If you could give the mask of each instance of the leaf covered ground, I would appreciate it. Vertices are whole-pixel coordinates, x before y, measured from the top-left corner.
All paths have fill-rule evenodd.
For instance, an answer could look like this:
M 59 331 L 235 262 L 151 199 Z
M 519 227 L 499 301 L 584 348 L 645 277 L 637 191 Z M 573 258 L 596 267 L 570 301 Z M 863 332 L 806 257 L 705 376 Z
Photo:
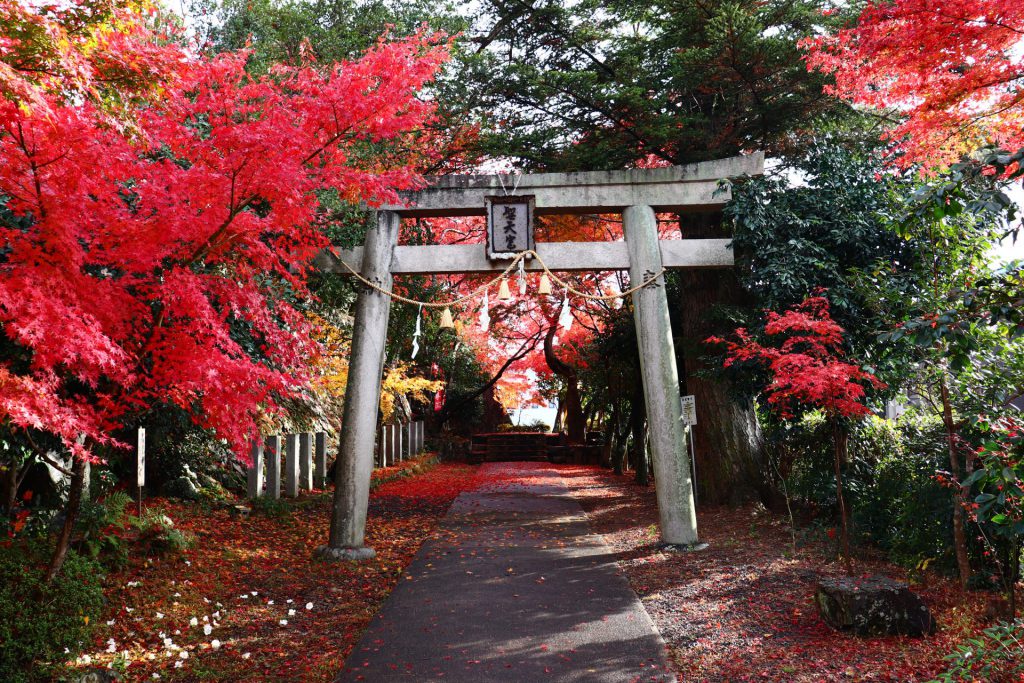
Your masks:
M 166 500 L 150 500 L 148 506 L 162 508 L 196 543 L 180 553 L 133 557 L 126 569 L 106 577 L 108 606 L 89 655 L 78 660 L 77 667 L 113 664 L 126 670 L 126 680 L 215 681 L 332 681 L 369 622 L 403 574 L 418 549 L 461 491 L 507 483 L 476 475 L 475 467 L 453 463 L 433 464 L 430 458 L 376 471 L 366 539 L 379 555 L 369 563 L 324 563 L 313 559 L 313 549 L 326 539 L 331 495 L 321 491 L 240 518 L 229 510 Z M 559 471 L 586 512 L 595 531 L 603 535 L 663 636 L 682 680 L 715 682 L 926 681 L 942 670 L 942 658 L 960 640 L 982 628 L 985 596 L 971 593 L 964 602 L 954 582 L 932 575 L 916 586 L 940 624 L 932 637 L 862 639 L 835 633 L 819 620 L 811 600 L 817 578 L 842 571 L 822 543 L 804 543 L 794 551 L 786 521 L 753 507 L 708 509 L 699 514 L 701 536 L 711 547 L 698 553 L 666 553 L 659 551 L 654 490 L 598 468 L 559 465 Z M 858 558 L 857 572 L 907 578 L 905 571 L 876 559 Z M 517 476 L 511 467 L 499 479 Z
M 821 542 L 800 544 L 795 551 L 786 521 L 755 507 L 703 509 L 698 516 L 700 535 L 710 548 L 696 553 L 664 553 L 658 547 L 656 500 L 653 487 L 638 487 L 629 476 L 618 477 L 600 468 L 564 466 L 561 472 L 596 529 L 611 546 L 633 586 L 667 642 L 673 660 L 683 681 L 720 682 L 767 681 L 782 683 L 816 683 L 824 681 L 928 681 L 944 668 L 942 660 L 959 640 L 981 631 L 985 594 L 969 594 L 965 603 L 954 581 L 930 574 L 913 588 L 924 598 L 939 625 L 936 635 L 919 639 L 898 637 L 863 639 L 834 632 L 820 620 L 811 599 L 820 576 L 841 574 L 841 568 Z M 857 574 L 883 574 L 907 581 L 907 572 L 877 559 L 856 558 Z
M 147 501 L 147 506 L 162 508 L 179 529 L 196 537 L 193 546 L 179 553 L 132 558 L 127 569 L 107 576 L 105 621 L 96 631 L 94 649 L 76 665 L 126 667 L 126 680 L 202 681 L 328 681 L 334 678 L 366 625 L 397 582 L 421 544 L 460 492 L 473 485 L 475 468 L 455 463 L 434 464 L 427 458 L 376 471 L 367 527 L 367 544 L 376 550 L 377 558 L 363 563 L 324 563 L 313 558 L 313 550 L 327 539 L 331 498 L 328 492 L 316 492 L 243 518 L 226 509 L 160 499 Z

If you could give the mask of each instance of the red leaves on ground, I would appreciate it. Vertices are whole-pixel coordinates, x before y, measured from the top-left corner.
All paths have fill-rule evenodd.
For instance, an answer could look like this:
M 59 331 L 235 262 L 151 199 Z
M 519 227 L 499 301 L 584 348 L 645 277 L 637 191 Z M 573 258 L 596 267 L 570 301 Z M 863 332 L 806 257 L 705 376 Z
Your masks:
M 147 503 L 164 509 L 179 529 L 196 536 L 194 547 L 165 559 L 136 557 L 128 569 L 108 576 L 106 627 L 97 631 L 93 663 L 111 661 L 117 653 L 127 652 L 129 680 L 188 680 L 207 679 L 231 681 L 332 681 L 369 621 L 400 578 L 419 547 L 460 492 L 473 486 L 475 470 L 467 465 L 443 463 L 410 477 L 395 475 L 416 466 L 421 461 L 411 461 L 373 473 L 378 485 L 371 495 L 366 543 L 378 552 L 375 559 L 359 563 L 322 563 L 312 553 L 327 535 L 330 495 L 317 493 L 287 503 L 281 514 L 257 514 L 242 519 L 223 509 L 204 511 L 199 505 L 162 500 Z
M 929 574 L 927 585 L 915 585 L 940 625 L 936 635 L 919 639 L 898 637 L 862 639 L 832 631 L 819 619 L 812 600 L 817 577 L 842 573 L 839 566 L 824 559 L 826 550 L 817 541 L 801 546 L 794 554 L 785 521 L 753 507 L 702 509 L 698 515 L 701 540 L 711 544 L 707 550 L 690 553 L 662 553 L 657 546 L 655 490 L 635 485 L 629 477 L 617 477 L 595 467 L 565 466 L 561 471 L 596 529 L 614 549 L 627 576 L 667 642 L 681 680 L 708 682 L 772 681 L 780 683 L 819 683 L 823 681 L 927 681 L 944 668 L 942 659 L 960 639 L 979 633 L 985 597 L 960 593 L 955 582 Z M 906 571 L 861 553 L 856 566 L 858 573 L 881 573 L 906 581 Z

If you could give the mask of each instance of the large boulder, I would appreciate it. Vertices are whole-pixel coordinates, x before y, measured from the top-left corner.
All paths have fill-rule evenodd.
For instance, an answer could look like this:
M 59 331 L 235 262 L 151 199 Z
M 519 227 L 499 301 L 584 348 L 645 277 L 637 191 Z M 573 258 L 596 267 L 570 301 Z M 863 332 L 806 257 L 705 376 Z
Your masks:
M 916 636 L 933 633 L 935 629 L 935 623 L 927 607 L 918 595 L 910 591 L 907 584 L 881 576 L 841 577 L 821 579 L 814 598 L 823 620 L 837 630 L 848 631 L 859 636 L 899 635 Z

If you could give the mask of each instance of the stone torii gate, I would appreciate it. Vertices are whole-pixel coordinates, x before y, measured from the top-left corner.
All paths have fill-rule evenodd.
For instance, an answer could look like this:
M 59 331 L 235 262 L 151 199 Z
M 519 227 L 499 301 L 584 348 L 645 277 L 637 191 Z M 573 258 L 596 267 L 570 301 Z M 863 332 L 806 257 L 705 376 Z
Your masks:
M 743 175 L 760 175 L 763 171 L 763 153 L 667 168 L 520 176 L 513 195 L 532 196 L 536 215 L 622 213 L 625 242 L 537 243 L 535 250 L 552 271 L 629 270 L 631 283 L 641 283 L 666 269 L 730 267 L 734 261 L 726 239 L 658 240 L 656 212 L 689 213 L 719 210 L 732 196 L 722 180 Z M 394 275 L 428 274 L 501 273 L 508 262 L 489 259 L 483 244 L 403 246 L 397 244 L 402 217 L 485 216 L 490 199 L 508 192 L 500 176 L 454 176 L 437 177 L 426 189 L 405 194 L 406 204 L 380 207 L 363 246 L 337 255 L 324 251 L 315 263 L 323 271 L 350 274 L 340 261 L 360 265 L 361 276 L 390 292 Z M 327 559 L 360 559 L 372 557 L 375 551 L 363 545 L 390 303 L 388 296 L 364 286 L 356 300 L 350 363 L 336 471 L 336 487 L 328 546 L 321 547 L 318 554 Z M 698 542 L 695 511 L 686 436 L 681 419 L 679 382 L 663 276 L 632 294 L 642 376 L 648 419 L 662 542 L 672 545 L 691 546 Z M 525 270 L 540 270 L 539 264 L 526 260 Z

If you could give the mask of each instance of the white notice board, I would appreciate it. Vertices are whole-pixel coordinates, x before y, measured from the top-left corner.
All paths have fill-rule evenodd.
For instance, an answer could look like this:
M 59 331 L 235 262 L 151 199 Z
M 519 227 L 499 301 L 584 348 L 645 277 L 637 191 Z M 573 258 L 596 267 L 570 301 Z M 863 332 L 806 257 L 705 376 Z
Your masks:
M 682 420 L 683 425 L 693 426 L 697 424 L 695 401 L 695 396 L 691 395 L 681 396 Z

